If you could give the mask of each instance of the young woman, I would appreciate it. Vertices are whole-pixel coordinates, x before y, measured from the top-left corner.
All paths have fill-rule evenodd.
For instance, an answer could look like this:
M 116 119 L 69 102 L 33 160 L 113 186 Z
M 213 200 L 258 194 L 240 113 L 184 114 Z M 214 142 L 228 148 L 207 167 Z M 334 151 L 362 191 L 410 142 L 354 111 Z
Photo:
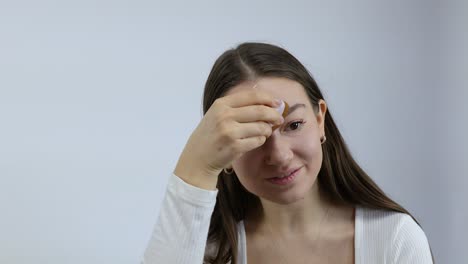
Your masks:
M 220 56 L 215 63 L 206 83 L 203 103 L 204 117 L 189 139 L 170 178 L 158 220 L 144 256 L 143 263 L 230 263 L 234 264 L 269 263 L 373 263 L 433 263 L 431 251 L 425 234 L 409 212 L 388 197 L 356 163 L 343 140 L 317 84 L 302 64 L 286 50 L 273 45 L 261 43 L 244 43 Z

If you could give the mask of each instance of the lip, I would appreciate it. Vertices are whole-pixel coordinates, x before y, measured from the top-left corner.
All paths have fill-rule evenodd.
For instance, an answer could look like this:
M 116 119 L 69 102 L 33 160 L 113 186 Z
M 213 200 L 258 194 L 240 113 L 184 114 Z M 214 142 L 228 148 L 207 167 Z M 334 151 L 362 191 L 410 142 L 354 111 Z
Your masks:
M 279 174 L 280 175 L 283 177 L 287 177 L 294 173 L 302 168 L 302 166 L 298 167 L 294 169 L 285 170 L 285 172 L 279 173 L 277 175 Z M 276 177 L 269 177 L 271 178 L 267 178 L 267 179 L 278 178 Z
M 291 171 L 287 174 L 284 175 L 288 175 L 287 176 L 280 178 L 276 177 L 268 178 L 267 181 L 269 181 L 271 183 L 278 185 L 286 185 L 292 183 L 295 179 L 298 174 L 298 173 L 302 167 L 300 167 L 296 169 Z

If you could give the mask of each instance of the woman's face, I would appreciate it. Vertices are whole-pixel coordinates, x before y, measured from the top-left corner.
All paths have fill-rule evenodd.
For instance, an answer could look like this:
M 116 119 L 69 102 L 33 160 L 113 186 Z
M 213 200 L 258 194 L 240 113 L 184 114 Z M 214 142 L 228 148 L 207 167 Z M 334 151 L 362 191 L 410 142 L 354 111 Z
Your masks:
M 322 151 L 320 139 L 324 134 L 324 118 L 326 110 L 326 105 L 324 101 L 320 101 L 320 112 L 315 114 L 304 88 L 297 82 L 284 78 L 267 77 L 259 79 L 255 82 L 246 82 L 232 88 L 227 94 L 230 94 L 251 89 L 255 83 L 257 89 L 268 92 L 275 97 L 288 103 L 290 110 L 282 126 L 275 130 L 263 145 L 246 153 L 232 163 L 233 168 L 243 186 L 250 192 L 262 198 L 281 204 L 288 204 L 304 198 L 315 182 L 322 163 Z M 278 177 L 284 176 L 288 178 L 283 178 L 284 182 L 280 185 Z

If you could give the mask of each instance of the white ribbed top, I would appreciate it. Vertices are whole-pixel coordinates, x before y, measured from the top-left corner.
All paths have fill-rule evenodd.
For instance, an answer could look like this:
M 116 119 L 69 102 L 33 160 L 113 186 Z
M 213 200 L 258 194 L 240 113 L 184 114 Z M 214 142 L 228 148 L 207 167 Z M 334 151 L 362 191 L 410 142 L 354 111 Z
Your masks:
M 213 247 L 206 245 L 211 216 L 215 206 L 217 190 L 211 191 L 198 188 L 188 184 L 175 175 L 171 175 L 157 221 L 142 260 L 142 264 L 189 264 L 203 263 L 204 254 L 212 254 Z M 428 241 L 423 231 L 409 215 L 390 211 L 370 209 L 356 206 L 355 227 L 355 264 L 396 263 L 427 264 L 432 262 Z M 245 229 L 242 220 L 238 225 L 239 239 L 238 264 L 247 264 L 247 253 Z

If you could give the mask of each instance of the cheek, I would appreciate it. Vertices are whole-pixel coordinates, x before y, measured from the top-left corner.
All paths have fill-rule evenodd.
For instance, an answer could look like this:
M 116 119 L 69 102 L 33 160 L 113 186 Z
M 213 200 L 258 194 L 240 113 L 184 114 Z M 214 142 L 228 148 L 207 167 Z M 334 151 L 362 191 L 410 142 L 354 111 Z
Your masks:
M 298 139 L 294 141 L 293 145 L 293 149 L 297 158 L 301 159 L 307 164 L 316 166 L 320 166 L 322 162 L 322 149 L 318 133 L 318 131 L 311 129 Z
M 235 171 L 238 178 L 241 183 L 246 189 L 250 191 L 254 188 L 256 179 L 255 179 L 254 175 L 258 175 L 259 171 L 255 171 L 260 169 L 258 165 L 259 164 L 258 157 L 259 156 L 252 153 L 247 153 L 232 163 L 233 168 Z
M 317 153 L 321 152 L 321 146 L 320 142 L 317 138 L 313 137 L 304 137 L 302 140 L 295 142 L 295 147 L 296 149 L 300 149 L 302 154 L 304 155 L 311 156 L 315 156 L 318 154 Z

